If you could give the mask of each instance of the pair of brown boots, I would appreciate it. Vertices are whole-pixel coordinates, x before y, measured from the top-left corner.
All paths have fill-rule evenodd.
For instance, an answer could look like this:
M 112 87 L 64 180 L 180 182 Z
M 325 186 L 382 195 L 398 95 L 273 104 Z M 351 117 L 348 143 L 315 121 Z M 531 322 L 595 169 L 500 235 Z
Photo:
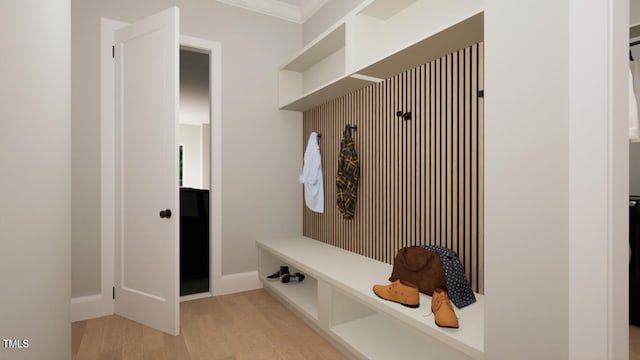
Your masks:
M 373 290 L 376 295 L 383 299 L 395 302 L 408 307 L 413 308 L 419 307 L 419 293 L 418 289 L 415 285 L 399 280 L 395 280 L 392 284 L 386 285 L 374 285 Z M 431 309 L 434 314 L 436 325 L 442 327 L 455 328 L 459 327 L 458 321 L 448 296 L 447 292 L 439 288 L 435 288 L 432 297 Z

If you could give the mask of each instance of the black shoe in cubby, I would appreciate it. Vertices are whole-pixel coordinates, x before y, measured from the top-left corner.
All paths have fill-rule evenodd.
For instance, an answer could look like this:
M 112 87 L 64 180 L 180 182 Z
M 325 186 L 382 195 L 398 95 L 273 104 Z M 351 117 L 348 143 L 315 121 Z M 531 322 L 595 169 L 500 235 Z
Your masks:
M 269 281 L 276 281 L 280 280 L 283 276 L 288 275 L 289 275 L 289 270 L 288 266 L 282 266 L 279 268 L 281 269 L 265 278 Z
M 282 277 L 282 281 L 283 283 L 296 282 L 301 282 L 303 281 L 305 277 L 304 274 L 302 274 L 298 272 L 296 272 L 296 273 L 292 275 L 290 274 L 285 275 Z

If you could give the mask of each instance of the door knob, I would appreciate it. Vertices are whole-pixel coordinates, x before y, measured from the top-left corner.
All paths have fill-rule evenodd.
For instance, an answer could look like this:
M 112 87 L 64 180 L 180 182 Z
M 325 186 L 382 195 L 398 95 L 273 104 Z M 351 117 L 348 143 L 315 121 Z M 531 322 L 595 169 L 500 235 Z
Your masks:
M 169 209 L 164 210 L 160 211 L 160 217 L 163 218 L 167 218 L 167 219 L 171 218 L 172 214 L 171 210 Z

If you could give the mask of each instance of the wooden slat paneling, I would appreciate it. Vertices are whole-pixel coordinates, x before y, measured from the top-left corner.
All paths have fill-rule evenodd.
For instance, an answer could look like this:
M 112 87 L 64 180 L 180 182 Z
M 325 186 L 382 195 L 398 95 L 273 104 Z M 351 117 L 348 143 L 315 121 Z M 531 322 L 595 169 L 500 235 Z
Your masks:
M 324 214 L 314 213 L 303 206 L 303 235 L 391 264 L 398 249 L 412 245 L 435 244 L 448 247 L 458 253 L 474 291 L 482 293 L 484 289 L 483 268 L 483 177 L 484 173 L 483 150 L 483 99 L 478 97 L 478 91 L 483 89 L 483 44 L 480 43 L 400 74 L 381 82 L 321 105 L 304 113 L 302 140 L 305 146 L 310 133 L 314 131 L 322 135 L 319 141 L 323 164 L 325 207 Z M 344 220 L 337 208 L 335 183 L 340 142 L 343 130 L 347 123 L 358 127 L 352 132 L 361 165 L 358 200 L 354 220 Z M 397 111 L 412 112 L 412 120 L 405 121 L 396 115 Z

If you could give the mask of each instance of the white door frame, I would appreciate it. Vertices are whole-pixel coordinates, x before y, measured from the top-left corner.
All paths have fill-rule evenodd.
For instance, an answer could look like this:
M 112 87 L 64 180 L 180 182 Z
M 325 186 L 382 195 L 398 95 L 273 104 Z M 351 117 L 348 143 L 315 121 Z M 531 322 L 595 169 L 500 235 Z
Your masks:
M 180 49 L 207 54 L 209 55 L 209 77 L 210 115 L 209 137 L 210 141 L 210 158 L 209 223 L 209 241 L 210 245 L 209 270 L 209 293 L 197 294 L 181 297 L 181 301 L 222 294 L 222 259 L 221 255 L 222 249 L 222 223 L 221 218 L 222 206 L 221 199 L 222 193 L 221 189 L 222 185 L 221 165 L 222 161 L 221 151 L 222 147 L 222 114 L 221 109 L 222 105 L 221 66 L 221 43 L 183 35 L 180 38 Z
M 114 306 L 112 288 L 114 283 L 115 207 L 114 199 L 115 195 L 114 122 L 114 82 L 115 72 L 111 49 L 114 39 L 114 31 L 128 23 L 102 18 L 101 23 L 101 279 L 100 314 L 91 314 L 97 316 L 80 316 L 86 318 L 114 314 Z M 210 294 L 204 294 L 211 296 L 222 294 L 224 290 L 222 286 L 222 203 L 221 199 L 222 193 L 222 98 L 221 43 L 188 36 L 181 36 L 180 41 L 181 48 L 209 54 L 210 78 L 210 137 L 211 141 L 210 154 L 211 187 L 210 192 Z

